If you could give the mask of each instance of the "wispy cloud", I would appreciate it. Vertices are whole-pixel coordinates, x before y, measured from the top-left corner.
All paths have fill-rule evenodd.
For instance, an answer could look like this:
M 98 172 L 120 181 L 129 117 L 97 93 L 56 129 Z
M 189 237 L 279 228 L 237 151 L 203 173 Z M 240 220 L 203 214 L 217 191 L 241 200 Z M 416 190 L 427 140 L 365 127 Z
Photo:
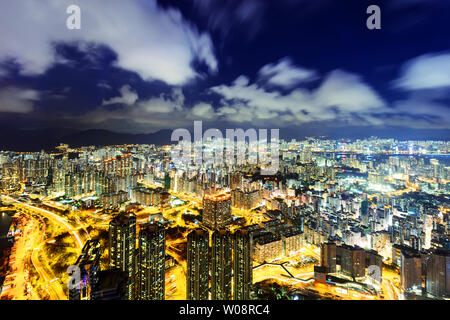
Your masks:
M 282 59 L 275 63 L 268 64 L 262 67 L 259 73 L 260 80 L 265 81 L 269 84 L 286 88 L 290 88 L 300 83 L 317 79 L 318 75 L 315 71 L 296 66 L 295 66 L 290 58 L 287 57 Z
M 423 55 L 415 58 L 407 62 L 403 67 L 401 77 L 394 82 L 394 86 L 407 90 L 430 89 L 437 88 L 450 87 L 450 52 L 445 52 L 443 53 L 435 53 Z
M 222 85 L 211 88 L 211 91 L 223 96 L 222 106 L 218 108 L 218 114 L 223 116 L 229 121 L 265 121 L 270 120 L 274 123 L 283 124 L 296 124 L 315 121 L 322 121 L 335 119 L 344 120 L 352 119 L 354 113 L 368 121 L 377 121 L 370 116 L 374 112 L 382 112 L 386 109 L 385 103 L 373 89 L 358 76 L 341 70 L 335 70 L 326 76 L 319 87 L 314 90 L 309 90 L 298 88 L 286 94 L 276 90 L 269 90 L 254 83 L 250 84 L 245 76 L 238 77 L 230 86 Z
M 103 100 L 103 105 L 118 104 L 132 105 L 138 100 L 138 96 L 136 92 L 128 85 L 124 85 L 120 90 L 121 96 L 112 98 L 108 100 Z
M 122 87 L 120 91 L 121 95 L 112 98 L 95 109 L 79 116 L 68 115 L 64 116 L 66 121 L 75 121 L 88 128 L 100 128 L 132 132 L 151 132 L 165 128 L 172 128 L 186 124 L 186 119 L 190 113 L 190 110 L 184 107 L 184 94 L 180 88 L 173 88 L 171 94 L 164 94 L 146 99 L 140 99 L 135 90 L 130 85 Z M 112 104 L 118 105 L 113 108 L 108 107 Z
M 394 88 L 407 92 L 408 98 L 393 102 L 392 115 L 390 121 L 401 120 L 408 116 L 415 127 L 426 127 L 432 126 L 436 128 L 450 128 L 450 107 L 448 103 L 450 96 L 450 52 L 441 52 L 439 53 L 431 53 L 419 56 L 406 62 L 401 68 L 401 76 L 393 82 Z
M 182 84 L 196 77 L 197 73 L 191 65 L 194 60 L 202 61 L 212 72 L 217 71 L 218 65 L 210 36 L 206 33 L 199 32 L 195 26 L 183 19 L 179 11 L 175 9 L 166 10 L 159 8 L 155 0 L 142 1 L 138 0 L 109 0 L 107 4 L 101 1 L 78 0 L 77 5 L 81 6 L 82 18 L 81 30 L 67 30 L 66 25 L 66 8 L 74 1 L 67 0 L 55 1 L 30 0 L 26 1 L 1 1 L 0 6 L 0 30 L 12 30 L 2 34 L 2 44 L 0 48 L 0 60 L 13 59 L 21 65 L 23 74 L 41 74 L 55 62 L 52 44 L 59 42 L 83 41 L 106 44 L 118 54 L 118 65 L 125 69 L 137 72 L 143 79 L 158 79 L 170 84 Z M 45 2 L 45 10 L 41 9 Z

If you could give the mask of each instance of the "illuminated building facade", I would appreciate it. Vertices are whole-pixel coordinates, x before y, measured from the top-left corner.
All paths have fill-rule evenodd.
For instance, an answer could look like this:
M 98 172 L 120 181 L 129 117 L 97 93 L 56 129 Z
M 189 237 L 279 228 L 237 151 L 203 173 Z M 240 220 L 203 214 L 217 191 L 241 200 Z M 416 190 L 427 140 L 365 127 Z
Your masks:
M 249 210 L 259 205 L 261 200 L 260 191 L 258 190 L 249 191 L 245 191 L 238 189 L 232 191 L 232 206 L 238 208 L 246 210 Z
M 211 258 L 211 300 L 231 300 L 231 289 L 232 267 L 232 234 L 224 230 L 215 230 L 212 235 Z
M 231 212 L 231 194 L 223 194 L 213 195 L 205 194 L 203 198 L 203 224 L 207 227 L 213 229 L 222 228 L 226 226 L 230 223 L 232 219 Z
M 146 206 L 155 206 L 159 207 L 164 208 L 170 207 L 170 195 L 165 189 L 161 188 L 154 189 L 143 187 L 136 187 L 131 190 L 131 200 Z
M 291 255 L 299 252 L 303 245 L 303 235 L 300 229 L 294 227 L 292 228 L 286 228 L 282 233 L 283 252 L 283 256 L 287 257 Z
M 136 248 L 136 216 L 131 213 L 120 213 L 119 215 L 112 219 L 109 225 L 109 248 L 110 268 L 115 269 L 119 269 L 126 272 L 128 277 L 127 284 L 127 297 L 130 301 L 135 299 L 135 288 L 136 290 L 135 281 L 135 268 L 136 258 L 135 254 Z
M 246 300 L 250 299 L 250 295 L 252 284 L 252 265 L 253 261 L 252 256 L 252 237 L 248 230 L 240 229 L 233 234 L 233 285 L 234 283 L 233 296 L 234 300 Z
M 379 255 L 377 251 L 373 250 L 369 250 L 365 251 L 365 266 L 368 271 L 366 274 L 371 277 L 375 280 L 377 281 L 381 281 L 383 266 L 383 256 Z M 374 266 L 378 267 L 376 268 L 377 272 L 373 271 Z M 368 269 L 371 268 L 370 270 Z
M 202 229 L 196 229 L 189 233 L 187 237 L 187 300 L 208 300 L 209 296 L 209 233 Z
M 283 247 L 283 243 L 280 236 L 272 234 L 268 234 L 263 237 L 259 237 L 255 240 L 254 253 L 254 258 L 256 262 L 270 261 L 280 257 L 282 255 Z
M 117 209 L 123 203 L 129 200 L 128 193 L 122 190 L 117 193 L 102 194 L 101 197 L 102 205 L 104 209 Z
M 253 253 L 253 259 L 258 262 L 269 261 L 282 257 L 287 257 L 298 252 L 303 245 L 303 235 L 300 226 L 288 226 L 278 221 L 273 220 L 263 224 L 263 228 L 256 226 L 257 228 L 252 231 Z
M 165 230 L 163 226 L 156 224 L 149 224 L 141 227 L 139 234 L 139 248 L 137 273 L 138 285 L 138 296 L 140 300 L 164 300 L 165 296 Z

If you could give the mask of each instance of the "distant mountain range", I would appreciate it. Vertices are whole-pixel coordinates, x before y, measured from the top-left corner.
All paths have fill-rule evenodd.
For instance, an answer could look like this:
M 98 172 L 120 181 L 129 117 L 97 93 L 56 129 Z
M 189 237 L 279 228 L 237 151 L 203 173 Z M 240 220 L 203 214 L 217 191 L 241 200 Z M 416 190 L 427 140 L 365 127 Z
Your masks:
M 2 127 L 0 125 L 0 150 L 17 151 L 25 151 L 34 152 L 42 150 L 50 151 L 61 143 L 66 143 L 73 147 L 88 146 L 90 145 L 101 146 L 127 144 L 149 144 L 162 145 L 171 143 L 171 139 L 172 129 L 161 130 L 154 133 L 144 134 L 119 133 L 103 129 L 79 130 L 63 128 L 51 128 L 30 130 Z M 376 136 L 380 138 L 391 138 L 409 140 L 449 140 L 450 136 L 450 130 L 401 128 L 397 127 L 385 127 L 381 128 L 373 127 L 334 127 L 311 128 L 299 127 L 297 128 L 290 128 L 280 129 L 280 138 L 290 140 L 291 138 L 302 139 L 309 136 L 323 137 L 325 136 L 332 139 L 346 138 L 355 139 L 362 139 L 372 136 Z
M 152 144 L 161 145 L 170 143 L 172 130 L 161 130 L 154 133 L 146 134 L 140 134 L 118 133 L 106 130 L 98 129 L 79 131 L 70 129 L 52 128 L 33 130 L 19 130 L 0 128 L 0 150 L 19 151 L 25 151 L 34 152 L 42 150 L 48 151 L 52 150 L 61 143 L 66 143 L 73 147 L 87 146 L 91 145 L 102 146 L 124 144 Z

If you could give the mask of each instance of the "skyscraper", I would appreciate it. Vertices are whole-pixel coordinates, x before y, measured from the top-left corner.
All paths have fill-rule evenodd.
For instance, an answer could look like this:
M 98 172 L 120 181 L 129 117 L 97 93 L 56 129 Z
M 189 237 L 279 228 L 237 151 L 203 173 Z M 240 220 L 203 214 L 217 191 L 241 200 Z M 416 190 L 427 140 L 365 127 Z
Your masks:
M 215 230 L 212 235 L 211 258 L 211 296 L 212 300 L 231 300 L 231 288 L 232 266 L 232 238 L 230 233 L 224 230 Z
M 196 229 L 188 234 L 187 241 L 187 300 L 208 300 L 209 294 L 209 233 L 202 229 Z
M 127 284 L 127 290 L 126 295 L 129 300 L 135 300 L 135 274 L 135 267 L 136 259 L 135 255 L 136 245 L 136 216 L 131 213 L 120 213 L 119 215 L 112 219 L 109 225 L 109 248 L 110 268 L 114 269 L 115 268 L 126 272 L 128 277 Z
M 203 224 L 207 227 L 212 229 L 223 228 L 231 222 L 231 194 L 217 194 L 213 195 L 205 194 L 203 198 Z
M 141 300 L 164 300 L 165 296 L 165 230 L 163 226 L 156 224 L 149 224 L 141 227 L 139 234 L 139 251 L 137 272 L 138 274 L 138 298 Z
M 250 295 L 252 284 L 252 268 L 253 270 L 252 261 L 253 263 L 252 254 L 252 237 L 248 230 L 240 229 L 233 234 L 233 275 L 234 289 L 233 296 L 234 300 L 246 300 L 250 299 Z

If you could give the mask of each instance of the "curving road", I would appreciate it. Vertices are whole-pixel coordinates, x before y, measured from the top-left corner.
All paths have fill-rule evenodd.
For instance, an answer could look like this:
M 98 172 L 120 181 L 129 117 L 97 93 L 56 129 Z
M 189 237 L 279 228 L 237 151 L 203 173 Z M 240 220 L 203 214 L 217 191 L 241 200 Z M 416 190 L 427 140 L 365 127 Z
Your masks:
M 32 262 L 41 279 L 43 279 L 47 285 L 45 288 L 49 294 L 52 300 L 66 300 L 67 298 L 62 285 L 53 272 L 46 263 L 43 264 L 39 259 L 39 252 L 43 243 L 45 235 L 45 222 L 44 225 L 44 230 L 35 229 L 32 236 L 28 235 L 26 240 L 33 239 L 31 247 L 34 248 L 31 255 L 28 255 L 28 260 Z M 24 203 L 8 196 L 3 196 L 15 204 L 17 210 L 25 213 L 38 215 L 46 218 L 65 229 L 72 237 L 75 246 L 80 252 L 83 246 L 82 241 L 78 232 L 79 228 L 75 228 L 68 223 L 65 219 L 50 211 Z M 41 232 L 39 237 L 38 231 Z

